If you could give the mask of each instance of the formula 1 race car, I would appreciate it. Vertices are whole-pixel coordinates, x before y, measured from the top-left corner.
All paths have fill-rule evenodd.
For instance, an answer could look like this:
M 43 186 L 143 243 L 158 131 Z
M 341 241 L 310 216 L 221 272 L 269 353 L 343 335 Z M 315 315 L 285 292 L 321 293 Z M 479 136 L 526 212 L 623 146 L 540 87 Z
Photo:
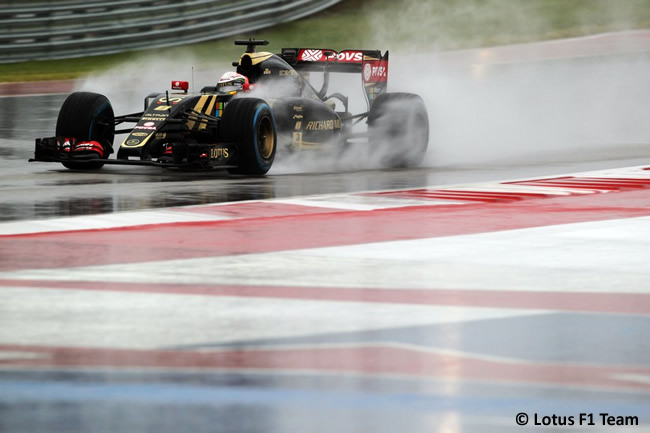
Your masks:
M 382 143 L 389 143 L 384 157 L 388 166 L 405 166 L 418 164 L 427 149 L 429 133 L 428 115 L 423 100 L 415 94 L 387 92 L 388 52 L 382 55 L 379 50 L 346 50 L 338 52 L 326 49 L 283 48 L 280 55 L 256 51 L 256 47 L 269 44 L 262 40 L 235 41 L 235 45 L 246 45 L 246 50 L 237 62 L 232 62 L 237 71 L 225 74 L 216 86 L 204 87 L 199 94 L 188 93 L 189 83 L 185 81 L 172 81 L 172 92 L 151 94 L 145 97 L 143 112 L 116 116 L 108 99 L 98 93 L 76 92 L 69 95 L 61 107 L 56 124 L 56 136 L 36 139 L 34 161 L 60 162 L 69 169 L 99 169 L 105 164 L 153 165 L 165 167 L 192 168 L 224 167 L 233 173 L 253 175 L 265 174 L 271 167 L 279 146 L 289 151 L 327 146 L 334 143 L 344 149 L 360 141 L 366 145 L 370 154 Z M 368 110 L 359 114 L 348 112 L 348 98 L 340 93 L 328 93 L 331 72 L 356 73 L 361 75 Z M 322 87 L 317 91 L 308 80 L 310 72 L 322 72 Z M 129 134 L 118 147 L 116 159 L 107 159 L 115 151 L 113 143 L 116 134 Z M 360 132 L 353 130 L 365 118 L 368 128 Z M 123 123 L 134 123 L 130 129 L 115 129 Z

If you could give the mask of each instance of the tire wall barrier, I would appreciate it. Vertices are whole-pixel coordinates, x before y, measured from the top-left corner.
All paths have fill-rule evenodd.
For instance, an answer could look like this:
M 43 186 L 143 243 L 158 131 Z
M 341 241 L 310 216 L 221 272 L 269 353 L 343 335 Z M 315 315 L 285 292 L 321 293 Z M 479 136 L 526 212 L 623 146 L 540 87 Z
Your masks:
M 342 0 L 95 0 L 9 0 L 5 0 L 0 11 L 0 63 L 69 58 L 115 53 L 134 50 L 195 43 L 240 34 L 294 20 L 316 13 L 337 3 Z

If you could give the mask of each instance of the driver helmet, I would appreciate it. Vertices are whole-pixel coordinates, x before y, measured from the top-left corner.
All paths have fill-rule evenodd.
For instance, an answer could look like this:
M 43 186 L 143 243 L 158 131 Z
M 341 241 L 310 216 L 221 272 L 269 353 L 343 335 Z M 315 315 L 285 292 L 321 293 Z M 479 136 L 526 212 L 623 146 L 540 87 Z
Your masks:
M 249 81 L 247 77 L 243 75 L 236 72 L 225 72 L 219 80 L 217 87 L 217 91 L 222 94 L 233 95 L 240 91 L 248 91 L 250 87 Z

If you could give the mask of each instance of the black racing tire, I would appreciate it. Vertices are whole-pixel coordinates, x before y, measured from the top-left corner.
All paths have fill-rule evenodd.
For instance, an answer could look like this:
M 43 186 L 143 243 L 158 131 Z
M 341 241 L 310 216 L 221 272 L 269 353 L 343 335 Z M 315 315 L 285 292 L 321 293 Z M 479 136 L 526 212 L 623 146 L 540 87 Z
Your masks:
M 113 109 L 108 99 L 104 95 L 88 92 L 76 92 L 69 95 L 64 102 L 59 112 L 56 127 L 56 137 L 73 137 L 80 141 L 98 141 L 104 148 L 104 154 L 103 159 L 107 159 L 112 149 L 115 133 L 115 121 Z M 87 169 L 94 170 L 99 169 L 105 164 L 101 162 L 71 162 L 61 163 L 68 169 Z
M 421 97 L 414 93 L 382 93 L 374 100 L 368 115 L 368 130 L 370 138 L 370 144 L 377 147 L 382 154 L 382 164 L 392 168 L 401 167 L 412 167 L 420 164 L 428 148 L 429 134 L 429 119 L 425 104 Z
M 221 141 L 236 144 L 238 149 L 239 157 L 238 167 L 229 169 L 230 174 L 261 175 L 266 174 L 273 164 L 277 148 L 277 128 L 271 107 L 263 99 L 253 98 L 238 98 L 228 102 L 220 121 L 220 135 Z

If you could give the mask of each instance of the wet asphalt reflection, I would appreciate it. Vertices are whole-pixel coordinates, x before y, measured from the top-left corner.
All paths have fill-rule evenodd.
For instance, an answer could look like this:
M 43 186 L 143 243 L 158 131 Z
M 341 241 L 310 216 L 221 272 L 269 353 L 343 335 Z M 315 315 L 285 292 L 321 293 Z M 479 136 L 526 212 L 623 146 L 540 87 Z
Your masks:
M 224 169 L 193 172 L 161 169 L 157 167 L 105 166 L 101 171 L 71 171 L 55 163 L 27 163 L 28 159 L 33 156 L 34 138 L 41 136 L 53 136 L 57 115 L 65 95 L 39 95 L 27 97 L 4 97 L 0 106 L 0 221 L 22 220 L 85 215 L 168 207 L 268 199 L 310 195 L 407 188 L 498 180 L 628 165 L 638 165 L 648 162 L 634 149 L 627 153 L 618 149 L 615 155 L 604 155 L 598 158 L 582 155 L 561 155 L 555 159 L 522 164 L 502 163 L 446 167 L 422 167 L 410 169 L 333 169 L 331 165 L 320 168 L 312 161 L 306 169 L 294 164 L 289 168 L 280 158 L 266 177 L 231 176 Z

